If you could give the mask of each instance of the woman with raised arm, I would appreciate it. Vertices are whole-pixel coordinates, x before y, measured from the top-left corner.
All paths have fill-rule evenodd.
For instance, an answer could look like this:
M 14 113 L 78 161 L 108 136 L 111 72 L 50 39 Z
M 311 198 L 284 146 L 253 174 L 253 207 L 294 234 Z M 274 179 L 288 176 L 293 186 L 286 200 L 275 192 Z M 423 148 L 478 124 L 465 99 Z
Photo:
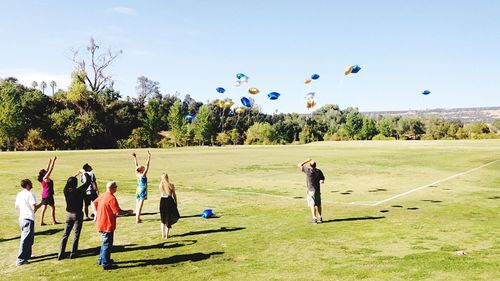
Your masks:
M 137 182 L 136 195 L 136 223 L 141 223 L 142 221 L 140 217 L 142 210 L 144 200 L 147 200 L 147 175 L 150 165 L 151 155 L 148 150 L 148 158 L 145 166 L 139 165 L 137 159 L 135 152 L 132 154 L 133 156 L 136 169 Z
M 160 195 L 161 196 L 160 203 L 161 228 L 162 232 L 162 238 L 167 240 L 169 231 L 173 224 L 177 222 L 180 217 L 177 207 L 177 198 L 176 194 L 175 187 L 172 183 L 170 183 L 168 175 L 165 173 L 161 175 L 159 187 Z
M 39 171 L 38 180 L 41 184 L 42 188 L 42 192 L 41 197 L 42 198 L 41 203 L 43 207 L 42 211 L 41 226 L 45 225 L 44 218 L 46 210 L 48 204 L 52 210 L 52 219 L 54 224 L 60 224 L 56 221 L 55 214 L 54 188 L 53 181 L 49 178 L 53 170 L 57 158 L 55 155 L 54 158 L 49 159 L 48 167 Z

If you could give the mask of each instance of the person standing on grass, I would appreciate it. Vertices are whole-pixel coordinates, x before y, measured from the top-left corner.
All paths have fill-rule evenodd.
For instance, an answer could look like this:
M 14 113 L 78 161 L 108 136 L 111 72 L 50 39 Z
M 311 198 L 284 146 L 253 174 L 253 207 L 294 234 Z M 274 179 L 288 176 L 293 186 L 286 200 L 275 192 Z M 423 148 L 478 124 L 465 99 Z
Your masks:
M 55 155 L 54 158 L 49 160 L 47 168 L 39 171 L 38 180 L 41 184 L 42 188 L 42 192 L 41 197 L 42 198 L 41 203 L 43 206 L 41 221 L 41 226 L 45 225 L 44 218 L 46 210 L 48 204 L 52 210 L 52 216 L 53 224 L 60 224 L 56 221 L 55 212 L 54 189 L 53 181 L 49 178 L 52 172 L 57 158 Z
M 133 210 L 122 210 L 119 206 L 117 199 L 114 195 L 117 190 L 117 183 L 113 181 L 106 184 L 106 193 L 101 193 L 97 199 L 93 201 L 94 222 L 95 222 L 97 230 L 100 234 L 102 238 L 102 244 L 98 260 L 98 264 L 102 266 L 104 270 L 116 268 L 112 263 L 111 252 L 113 246 L 114 234 L 116 227 L 116 218 L 118 215 L 133 214 Z
M 151 156 L 150 152 L 148 150 L 148 158 L 145 166 L 139 165 L 137 159 L 135 152 L 131 155 L 133 156 L 136 169 L 135 168 L 137 178 L 136 197 L 136 223 L 141 223 L 142 221 L 140 217 L 142 211 L 144 200 L 147 200 L 147 175 L 149 168 L 150 164 Z
M 177 198 L 176 194 L 175 187 L 172 183 L 170 183 L 168 175 L 165 173 L 161 175 L 159 187 L 160 195 L 161 196 L 160 203 L 161 228 L 162 232 L 162 238 L 167 240 L 169 231 L 173 224 L 177 222 L 180 217 L 177 207 Z
M 322 215 L 321 200 L 320 183 L 323 185 L 325 178 L 321 170 L 316 168 L 316 162 L 311 159 L 307 159 L 306 161 L 302 162 L 297 165 L 306 175 L 307 189 L 307 201 L 311 211 L 312 217 L 312 223 L 323 223 Z M 304 166 L 308 163 L 310 167 Z
M 88 210 L 91 203 L 93 201 L 98 197 L 99 193 L 99 191 L 97 185 L 96 177 L 91 166 L 87 163 L 83 165 L 83 168 L 84 172 L 81 176 L 81 184 L 86 183 L 87 173 L 90 177 L 91 183 L 87 188 L 84 199 L 85 205 L 84 210 L 85 212 L 86 220 L 91 220 L 89 217 Z
M 82 206 L 86 190 L 92 183 L 90 175 L 82 169 L 76 174 L 68 179 L 64 190 L 64 194 L 66 202 L 66 209 L 67 213 L 64 232 L 61 242 L 60 249 L 58 256 L 58 260 L 65 258 L 65 249 L 69 235 L 72 229 L 74 229 L 73 246 L 69 258 L 71 259 L 76 257 L 78 250 L 78 244 L 83 222 L 83 215 Z M 78 181 L 76 177 L 81 172 L 85 178 L 85 182 L 79 187 L 77 187 Z
M 34 236 L 35 234 L 34 229 L 35 213 L 42 205 L 36 203 L 36 199 L 35 195 L 31 192 L 32 186 L 33 188 L 32 182 L 28 179 L 23 179 L 21 183 L 22 190 L 17 193 L 16 199 L 15 206 L 19 211 L 19 221 L 21 233 L 20 238 L 20 243 L 19 252 L 16 263 L 17 265 L 21 265 L 29 263 L 28 260 L 32 254 L 32 246 L 34 242 Z

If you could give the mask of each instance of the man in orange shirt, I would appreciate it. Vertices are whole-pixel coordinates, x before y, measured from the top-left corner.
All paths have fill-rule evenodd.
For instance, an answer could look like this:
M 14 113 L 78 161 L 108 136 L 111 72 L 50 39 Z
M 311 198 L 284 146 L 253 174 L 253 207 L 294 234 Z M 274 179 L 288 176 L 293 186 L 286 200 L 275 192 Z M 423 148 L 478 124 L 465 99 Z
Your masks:
M 118 215 L 129 214 L 133 214 L 133 210 L 123 210 L 119 207 L 118 202 L 114 194 L 117 190 L 117 183 L 113 181 L 107 183 L 106 187 L 107 191 L 99 196 L 97 199 L 93 201 L 94 215 L 94 220 L 97 229 L 101 235 L 103 240 L 98 261 L 98 264 L 102 266 L 104 270 L 110 269 L 114 268 L 110 256 L 113 243 L 114 231 L 116 228 L 116 218 Z

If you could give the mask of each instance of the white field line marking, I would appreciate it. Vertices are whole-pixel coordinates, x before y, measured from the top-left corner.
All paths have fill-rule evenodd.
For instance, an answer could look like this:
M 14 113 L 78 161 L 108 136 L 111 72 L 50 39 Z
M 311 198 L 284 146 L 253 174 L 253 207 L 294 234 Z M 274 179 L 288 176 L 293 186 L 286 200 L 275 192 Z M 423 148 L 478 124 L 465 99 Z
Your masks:
M 351 205 L 355 205 L 370 206 L 374 206 L 372 205 L 378 201 L 357 201 L 356 202 L 352 202 L 348 203 Z
M 447 181 L 460 176 L 468 174 L 485 167 L 500 161 L 500 159 L 498 159 L 467 171 L 459 173 L 437 181 L 418 187 L 402 193 L 383 200 L 377 202 L 371 205 L 372 206 L 376 206 L 381 204 L 392 200 L 409 194 L 414 192 L 428 187 L 434 185 Z
M 270 197 L 281 198 L 295 201 L 299 201 L 299 199 L 306 199 L 305 195 L 300 196 L 304 198 L 294 198 L 293 195 L 289 196 L 265 193 L 249 191 L 234 190 L 220 189 L 205 189 L 203 190 L 217 192 L 222 192 L 237 193 L 244 194 L 257 195 Z M 335 201 L 323 200 L 321 201 L 330 204 L 351 204 L 349 203 Z M 299 196 L 294 196 L 297 197 Z

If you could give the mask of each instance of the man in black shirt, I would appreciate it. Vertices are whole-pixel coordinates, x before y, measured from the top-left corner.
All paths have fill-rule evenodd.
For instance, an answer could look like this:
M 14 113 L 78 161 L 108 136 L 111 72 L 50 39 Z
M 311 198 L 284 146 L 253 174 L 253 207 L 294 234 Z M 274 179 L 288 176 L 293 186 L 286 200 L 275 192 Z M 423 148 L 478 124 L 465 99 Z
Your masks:
M 72 251 L 69 257 L 72 258 L 76 257 L 80 233 L 82 228 L 83 218 L 83 212 L 82 210 L 85 193 L 91 182 L 90 175 L 81 169 L 75 176 L 68 178 L 64 191 L 65 198 L 67 206 L 66 208 L 67 214 L 64 233 L 62 239 L 58 259 L 60 260 L 65 257 L 65 250 L 68 237 L 72 229 L 74 228 L 74 234 Z M 87 180 L 79 187 L 77 187 L 78 181 L 76 177 L 79 173 L 83 173 Z
M 312 223 L 323 223 L 322 216 L 320 183 L 324 183 L 325 178 L 321 170 L 316 168 L 316 162 L 311 159 L 307 159 L 306 161 L 302 162 L 297 165 L 306 175 L 307 189 L 307 198 L 308 206 L 310 207 L 312 216 Z M 309 168 L 304 165 L 309 163 Z

